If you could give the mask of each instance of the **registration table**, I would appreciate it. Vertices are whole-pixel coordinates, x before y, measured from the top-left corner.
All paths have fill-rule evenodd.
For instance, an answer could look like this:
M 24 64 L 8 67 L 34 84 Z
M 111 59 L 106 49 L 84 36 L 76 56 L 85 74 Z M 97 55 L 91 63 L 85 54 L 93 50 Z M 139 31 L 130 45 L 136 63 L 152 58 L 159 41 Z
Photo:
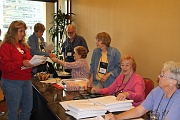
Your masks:
M 34 105 L 36 109 L 32 114 L 31 116 L 31 120 L 77 120 L 71 116 L 66 114 L 64 109 L 63 108 L 59 103 L 59 102 L 71 100 L 76 97 L 80 95 L 79 92 L 69 92 L 62 89 L 59 89 L 55 87 L 50 84 L 42 83 L 37 80 L 38 79 L 34 77 L 32 80 L 33 85 L 34 99 Z M 147 116 L 144 116 L 143 119 L 146 120 L 147 118 Z
M 53 86 L 52 85 L 52 84 L 43 83 L 39 82 L 37 78 L 35 77 L 33 78 L 32 79 L 34 96 L 34 104 L 36 108 L 36 110 L 32 113 L 31 118 L 31 120 L 75 120 L 72 116 L 65 114 L 65 111 L 59 103 L 60 102 L 69 100 L 73 100 L 74 97 L 79 96 L 79 92 L 68 92 L 62 89 L 58 89 Z

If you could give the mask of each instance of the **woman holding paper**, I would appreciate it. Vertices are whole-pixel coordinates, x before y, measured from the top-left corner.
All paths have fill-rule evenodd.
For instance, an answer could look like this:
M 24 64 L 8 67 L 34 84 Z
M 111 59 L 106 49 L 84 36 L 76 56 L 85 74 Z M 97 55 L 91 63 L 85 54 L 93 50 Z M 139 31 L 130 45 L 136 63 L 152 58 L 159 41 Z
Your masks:
M 29 61 L 32 57 L 30 54 L 30 50 L 29 46 L 25 43 L 25 31 L 27 28 L 26 24 L 22 21 L 13 21 L 10 25 L 7 32 L 5 36 L 2 44 L 0 48 L 0 69 L 2 72 L 2 79 L 1 77 L 2 83 L 2 89 L 6 99 L 7 110 L 7 114 L 8 120 L 19 120 L 17 119 L 25 120 L 29 120 L 30 118 L 32 107 L 33 99 L 32 90 L 31 73 L 33 65 L 31 65 Z M 22 66 L 24 66 L 28 68 L 29 69 L 22 69 Z M 18 113 L 20 108 L 20 114 Z
M 54 56 L 56 55 L 52 54 L 50 49 L 46 49 L 46 43 L 44 42 L 44 38 L 42 37 L 45 30 L 45 26 L 44 25 L 40 23 L 36 23 L 34 26 L 34 33 L 29 37 L 27 42 L 30 47 L 31 54 L 32 56 L 37 55 L 39 55 L 47 57 L 56 57 Z M 47 63 L 43 63 L 45 64 L 39 65 L 38 66 L 33 68 L 32 73 L 35 74 L 39 72 L 40 72 L 44 71 L 42 72 L 48 71 L 47 67 Z M 53 47 L 47 46 L 51 48 Z
M 124 100 L 126 99 L 133 100 L 133 106 L 137 106 L 140 105 L 145 98 L 145 86 L 143 78 L 139 75 L 135 73 L 136 69 L 136 63 L 133 56 L 131 55 L 126 55 L 122 57 L 121 62 L 121 66 L 122 72 L 109 87 L 101 89 L 95 88 L 97 87 L 92 88 L 91 93 L 97 93 L 106 95 L 110 95 L 114 94 L 115 95 L 117 100 Z
M 54 57 L 55 58 L 51 58 L 53 62 L 59 63 L 60 64 L 66 68 L 68 69 L 72 69 L 71 76 L 72 74 L 72 78 L 87 78 L 88 80 L 89 76 L 89 67 L 87 62 L 85 58 L 87 57 L 87 51 L 85 47 L 81 46 L 78 46 L 74 48 L 74 52 L 75 52 L 73 56 L 74 56 L 75 62 L 65 62 Z

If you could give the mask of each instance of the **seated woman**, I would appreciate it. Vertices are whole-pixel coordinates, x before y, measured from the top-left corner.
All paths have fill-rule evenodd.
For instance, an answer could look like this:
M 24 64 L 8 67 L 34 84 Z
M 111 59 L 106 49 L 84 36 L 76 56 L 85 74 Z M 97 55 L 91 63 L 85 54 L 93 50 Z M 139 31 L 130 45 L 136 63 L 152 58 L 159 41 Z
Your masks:
M 159 80 L 159 86 L 155 88 L 149 93 L 147 97 L 143 102 L 142 104 L 137 107 L 136 107 L 121 114 L 115 116 L 111 113 L 105 116 L 105 120 L 116 120 L 129 119 L 142 116 L 142 115 L 151 110 L 155 112 L 158 115 L 152 117 L 157 117 L 157 120 L 179 120 L 180 116 L 179 112 L 180 104 L 179 105 L 180 97 L 180 63 L 178 62 L 169 61 L 164 64 L 160 75 L 158 76 Z
M 51 58 L 53 62 L 55 62 L 62 65 L 63 66 L 67 69 L 72 69 L 71 76 L 72 74 L 72 78 L 87 78 L 88 80 L 89 76 L 89 66 L 85 58 L 87 57 L 87 52 L 86 48 L 85 48 L 82 46 L 78 46 L 74 48 L 75 54 L 74 52 L 74 56 L 75 62 L 65 62 L 56 58 L 55 57 Z
M 91 93 L 97 93 L 107 95 L 115 94 L 113 95 L 117 96 L 116 100 L 122 100 L 129 99 L 134 101 L 133 104 L 133 106 L 137 106 L 140 105 L 145 98 L 145 86 L 143 78 L 139 75 L 135 73 L 136 69 L 136 63 L 132 55 L 126 55 L 122 57 L 121 62 L 121 66 L 122 72 L 109 87 L 101 89 L 95 88 L 97 87 L 92 88 Z

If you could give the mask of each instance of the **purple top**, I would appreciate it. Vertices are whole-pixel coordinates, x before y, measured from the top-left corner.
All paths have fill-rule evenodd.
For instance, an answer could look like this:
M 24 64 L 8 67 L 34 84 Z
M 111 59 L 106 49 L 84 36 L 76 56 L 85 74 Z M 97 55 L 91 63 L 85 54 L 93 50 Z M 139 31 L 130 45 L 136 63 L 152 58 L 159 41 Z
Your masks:
M 160 114 L 159 116 L 159 120 L 179 120 L 180 116 L 179 112 L 180 104 L 180 89 L 176 90 L 176 91 L 171 98 L 172 99 L 168 98 L 164 98 L 164 96 L 163 98 L 164 92 L 159 86 L 155 88 L 151 91 L 143 102 L 142 105 L 145 109 L 149 111 L 150 110 L 154 110 L 152 111 L 158 110 L 156 111 Z
M 134 72 L 130 79 L 128 83 L 123 81 L 124 75 L 125 74 L 120 74 L 110 86 L 106 88 L 101 89 L 97 92 L 100 94 L 110 95 L 115 93 L 122 89 L 123 89 L 123 92 L 128 92 L 129 94 L 128 98 L 125 99 L 133 100 L 134 102 L 133 101 L 133 106 L 137 106 L 141 104 L 144 101 L 145 97 L 145 84 L 143 78 L 139 75 L 135 73 Z
M 89 66 L 86 60 L 84 59 L 79 59 L 74 62 L 65 62 L 65 68 L 68 69 L 72 69 L 72 73 L 70 74 L 72 74 L 72 78 L 87 78 L 88 80 L 89 76 Z

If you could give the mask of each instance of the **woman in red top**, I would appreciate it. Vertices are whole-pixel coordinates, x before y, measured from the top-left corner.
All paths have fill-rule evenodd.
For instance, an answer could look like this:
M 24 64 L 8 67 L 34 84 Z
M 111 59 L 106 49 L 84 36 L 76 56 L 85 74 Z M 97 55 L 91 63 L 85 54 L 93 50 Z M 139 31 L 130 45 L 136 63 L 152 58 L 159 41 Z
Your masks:
M 13 21 L 10 25 L 0 48 L 0 68 L 2 72 L 2 79 L 1 77 L 2 83 L 2 88 L 6 99 L 7 109 L 7 116 L 8 120 L 18 120 L 18 112 L 20 108 L 20 112 L 21 111 L 19 115 L 20 120 L 29 120 L 30 118 L 32 108 L 33 98 L 32 91 L 31 72 L 33 65 L 31 65 L 29 61 L 32 57 L 30 54 L 30 50 L 29 46 L 25 43 L 25 31 L 27 28 L 26 24 L 22 21 Z M 22 69 L 23 66 L 28 68 L 26 69 Z

